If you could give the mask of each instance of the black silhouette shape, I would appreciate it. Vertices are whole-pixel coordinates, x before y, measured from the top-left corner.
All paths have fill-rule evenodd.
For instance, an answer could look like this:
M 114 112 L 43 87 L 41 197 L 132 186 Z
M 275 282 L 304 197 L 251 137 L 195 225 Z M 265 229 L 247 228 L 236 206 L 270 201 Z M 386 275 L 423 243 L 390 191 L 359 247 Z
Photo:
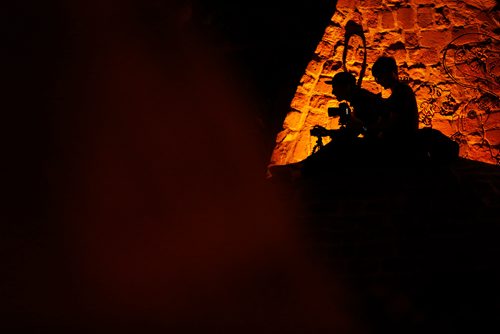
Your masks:
M 311 135 L 318 138 L 312 155 L 299 163 L 282 166 L 274 166 L 270 168 L 271 174 L 289 178 L 298 175 L 318 175 L 329 172 L 334 168 L 341 168 L 358 163 L 366 159 L 366 155 L 375 152 L 372 148 L 377 145 L 380 129 L 380 124 L 383 114 L 384 102 L 380 95 L 371 92 L 358 86 L 355 77 L 349 72 L 339 72 L 331 80 L 325 82 L 332 85 L 332 94 L 340 101 L 345 101 L 335 108 L 329 108 L 328 113 L 330 117 L 339 117 L 340 128 L 331 130 L 318 125 L 314 126 L 311 130 Z M 328 136 L 332 139 L 327 145 L 323 146 L 322 138 Z
M 430 161 L 440 163 L 447 163 L 458 158 L 459 148 L 457 143 L 447 137 L 438 130 L 430 128 L 419 129 L 418 108 L 414 92 L 407 84 L 401 81 L 398 76 L 398 67 L 394 58 L 382 56 L 373 65 L 372 72 L 377 82 L 386 89 L 391 89 L 391 96 L 384 101 L 384 106 L 380 126 L 379 136 L 381 140 L 379 147 L 385 161 L 400 160 L 409 162 L 424 161 Z
M 414 92 L 408 85 L 400 81 L 398 75 L 398 68 L 394 58 L 384 56 L 377 59 L 372 68 L 372 73 L 378 84 L 385 88 L 391 90 L 391 95 L 385 102 L 385 112 L 381 126 L 381 135 L 384 139 L 393 141 L 404 142 L 414 137 L 418 129 L 418 109 Z

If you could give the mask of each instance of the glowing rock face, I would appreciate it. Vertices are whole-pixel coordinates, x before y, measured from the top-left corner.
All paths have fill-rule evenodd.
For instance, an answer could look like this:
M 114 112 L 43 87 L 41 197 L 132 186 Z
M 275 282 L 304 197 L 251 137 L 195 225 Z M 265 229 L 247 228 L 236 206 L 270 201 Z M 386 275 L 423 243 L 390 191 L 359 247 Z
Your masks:
M 317 124 L 330 128 L 338 128 L 338 119 L 327 117 L 327 107 L 339 105 L 325 81 L 345 68 L 359 78 L 366 52 L 367 69 L 363 77 L 362 87 L 376 93 L 381 92 L 386 97 L 389 93 L 376 84 L 371 74 L 371 66 L 380 55 L 394 56 L 399 66 L 400 78 L 405 79 L 415 92 L 419 109 L 420 127 L 432 127 L 439 130 L 460 144 L 460 156 L 494 164 L 500 164 L 500 37 L 498 33 L 500 14 L 494 9 L 496 2 L 492 0 L 442 1 L 424 0 L 399 1 L 387 0 L 339 0 L 336 11 L 313 55 L 298 87 L 283 125 L 283 129 L 276 138 L 276 143 L 270 165 L 293 163 L 304 159 L 311 154 L 317 139 L 309 134 L 310 129 Z M 351 36 L 344 58 L 344 38 L 346 24 L 350 21 L 359 24 L 366 39 L 366 50 L 360 36 Z

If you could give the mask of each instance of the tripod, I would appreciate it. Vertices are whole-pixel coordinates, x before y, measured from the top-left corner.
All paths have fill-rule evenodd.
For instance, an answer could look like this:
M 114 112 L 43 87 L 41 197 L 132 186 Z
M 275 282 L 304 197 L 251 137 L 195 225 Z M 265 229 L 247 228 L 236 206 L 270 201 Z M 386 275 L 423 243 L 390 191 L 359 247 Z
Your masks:
M 322 136 L 317 136 L 316 143 L 314 147 L 313 146 L 312 154 L 316 153 L 317 152 L 324 146 L 322 138 Z

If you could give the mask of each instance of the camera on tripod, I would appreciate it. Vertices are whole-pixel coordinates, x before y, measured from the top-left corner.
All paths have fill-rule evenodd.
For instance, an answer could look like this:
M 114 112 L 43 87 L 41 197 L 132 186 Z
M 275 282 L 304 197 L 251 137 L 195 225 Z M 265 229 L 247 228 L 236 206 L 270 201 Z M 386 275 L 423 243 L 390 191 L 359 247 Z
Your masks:
M 343 102 L 341 103 L 340 103 L 338 107 L 332 107 L 328 108 L 328 116 L 333 117 L 339 117 L 339 124 L 342 126 L 348 125 L 347 124 L 350 118 L 351 110 L 347 103 Z
M 328 135 L 326 129 L 320 126 L 316 125 L 310 130 L 311 137 L 312 136 L 314 136 L 320 138 Z
M 332 107 L 328 108 L 328 117 L 339 117 L 339 121 L 340 129 L 334 130 L 328 130 L 321 126 L 315 125 L 310 131 L 311 136 L 317 137 L 317 141 L 315 146 L 313 149 L 313 153 L 319 150 L 323 145 L 322 137 L 328 136 L 333 137 L 336 133 L 340 133 L 345 130 L 346 126 L 350 120 L 351 110 L 347 103 L 343 102 L 344 103 L 340 103 L 338 107 Z

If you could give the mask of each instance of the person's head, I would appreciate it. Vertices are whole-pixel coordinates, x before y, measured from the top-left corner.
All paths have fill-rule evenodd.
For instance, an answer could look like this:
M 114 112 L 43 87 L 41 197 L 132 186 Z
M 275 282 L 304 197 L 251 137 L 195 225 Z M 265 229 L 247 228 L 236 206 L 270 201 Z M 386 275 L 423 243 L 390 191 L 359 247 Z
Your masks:
M 391 57 L 382 56 L 378 58 L 374 64 L 372 69 L 372 73 L 375 78 L 376 82 L 385 88 L 391 88 L 394 84 L 398 82 L 398 68 L 395 59 Z
M 332 92 L 339 101 L 344 100 L 349 100 L 352 94 L 357 87 L 356 84 L 356 80 L 354 76 L 350 73 L 346 72 L 340 72 L 335 74 L 332 80 L 325 82 L 332 85 Z

